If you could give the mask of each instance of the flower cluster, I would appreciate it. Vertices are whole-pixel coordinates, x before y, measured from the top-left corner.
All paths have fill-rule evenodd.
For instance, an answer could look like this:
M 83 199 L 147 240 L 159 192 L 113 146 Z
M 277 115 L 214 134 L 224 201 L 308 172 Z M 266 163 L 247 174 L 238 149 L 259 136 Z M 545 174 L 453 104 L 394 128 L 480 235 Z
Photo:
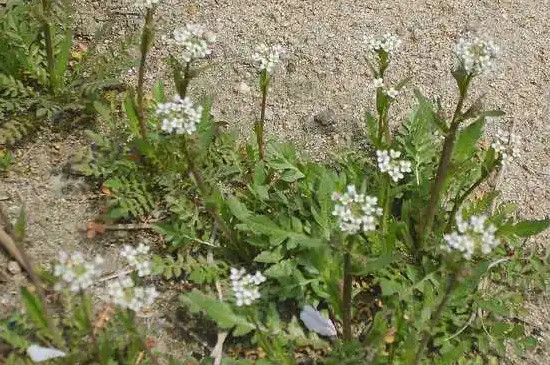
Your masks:
M 179 47 L 176 58 L 180 59 L 185 63 L 204 58 L 213 52 L 209 47 L 215 42 L 216 38 L 215 34 L 206 30 L 202 25 L 196 24 L 189 24 L 184 27 L 176 28 L 173 32 L 173 37 L 170 42 L 170 43 Z
M 261 44 L 255 48 L 255 52 L 252 57 L 253 62 L 255 67 L 260 71 L 265 71 L 268 75 L 272 75 L 275 71 L 281 62 L 281 58 L 284 53 L 284 49 L 278 45 L 268 46 L 265 44 Z
M 129 309 L 136 312 L 140 312 L 151 307 L 154 301 L 159 295 L 154 286 L 145 287 L 137 286 L 135 284 L 131 277 L 127 276 L 123 276 L 109 283 L 107 287 L 107 291 L 111 302 L 116 305 L 124 309 Z
M 184 133 L 191 134 L 196 131 L 197 125 L 200 121 L 202 113 L 202 106 L 194 106 L 193 102 L 188 98 L 182 99 L 176 94 L 172 102 L 158 104 L 156 113 L 162 120 L 161 129 L 166 133 L 173 133 L 182 134 Z
M 497 132 L 496 137 L 494 141 L 491 146 L 495 151 L 501 155 L 501 160 L 503 164 L 507 164 L 513 161 L 513 159 L 518 158 L 520 155 L 519 147 L 521 142 L 521 138 L 518 134 L 510 133 L 506 132 L 499 129 Z
M 244 306 L 251 305 L 252 302 L 260 298 L 259 287 L 260 284 L 266 281 L 266 279 L 260 272 L 256 272 L 254 275 L 248 274 L 244 268 L 239 269 L 231 268 L 230 275 L 231 285 L 235 295 L 237 306 Z
M 496 227 L 492 224 L 487 224 L 487 216 L 483 215 L 477 216 L 471 216 L 468 221 L 463 220 L 461 212 L 456 215 L 457 231 L 444 235 L 444 239 L 447 243 L 442 248 L 449 252 L 453 250 L 461 252 L 464 258 L 468 260 L 478 251 L 485 255 L 489 253 L 501 242 L 495 237 Z
M 136 0 L 135 2 L 135 6 L 139 8 L 142 8 L 149 9 L 156 5 L 161 1 L 159 0 Z
M 378 166 L 381 172 L 387 172 L 391 177 L 394 182 L 398 182 L 400 180 L 404 178 L 404 173 L 411 173 L 411 162 L 397 159 L 401 156 L 401 152 L 393 150 L 379 150 L 376 151 Z
M 91 262 L 86 260 L 80 252 L 74 252 L 70 254 L 61 251 L 58 258 L 58 262 L 54 265 L 53 275 L 60 279 L 54 286 L 54 290 L 62 290 L 66 288 L 73 292 L 84 290 L 93 285 L 96 280 L 101 274 L 101 265 L 103 264 L 103 260 L 99 255 Z
M 151 263 L 148 254 L 150 250 L 150 247 L 142 243 L 141 243 L 135 248 L 126 244 L 121 250 L 120 255 L 127 260 L 129 266 L 133 268 L 137 273 L 139 277 L 143 277 L 151 274 Z
M 369 40 L 368 45 L 371 51 L 376 54 L 380 52 L 384 52 L 391 55 L 391 54 L 395 53 L 402 43 L 402 40 L 395 35 L 390 34 L 386 34 L 381 36 L 374 36 Z
M 462 38 L 459 40 L 456 46 L 456 54 L 463 69 L 469 74 L 474 75 L 478 75 L 490 70 L 494 67 L 495 61 L 499 51 L 498 47 L 491 41 L 483 40 L 477 37 L 470 40 L 466 40 Z
M 373 80 L 373 84 L 376 89 L 383 88 L 382 92 L 392 99 L 395 99 L 399 94 L 399 90 L 398 90 L 393 87 L 386 88 L 385 85 L 383 78 L 376 78 Z
M 378 216 L 382 216 L 383 210 L 377 205 L 378 201 L 377 197 L 357 193 L 356 187 L 348 184 L 347 191 L 343 194 L 335 192 L 332 199 L 338 202 L 335 206 L 332 214 L 338 217 L 340 229 L 344 232 L 351 234 L 355 234 L 361 232 L 365 232 L 374 231 L 378 223 Z

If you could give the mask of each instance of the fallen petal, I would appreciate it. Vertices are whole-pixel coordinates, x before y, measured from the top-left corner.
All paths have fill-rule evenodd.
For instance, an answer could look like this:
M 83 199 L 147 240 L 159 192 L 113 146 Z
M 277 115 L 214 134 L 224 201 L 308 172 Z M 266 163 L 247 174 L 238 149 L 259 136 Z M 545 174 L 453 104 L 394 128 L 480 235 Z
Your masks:
M 65 357 L 66 353 L 57 349 L 53 348 L 42 347 L 37 345 L 32 345 L 27 348 L 27 354 L 33 362 L 37 363 L 46 361 L 54 358 Z
M 300 314 L 300 318 L 308 329 L 322 336 L 332 337 L 338 335 L 334 325 L 331 320 L 323 317 L 320 312 L 313 308 L 312 306 L 306 305 Z

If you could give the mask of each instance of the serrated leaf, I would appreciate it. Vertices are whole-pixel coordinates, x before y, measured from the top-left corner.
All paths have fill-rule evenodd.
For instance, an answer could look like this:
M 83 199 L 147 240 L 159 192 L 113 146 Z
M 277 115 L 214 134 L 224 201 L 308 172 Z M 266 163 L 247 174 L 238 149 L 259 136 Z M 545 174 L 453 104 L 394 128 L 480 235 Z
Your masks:
M 250 211 L 247 209 L 246 205 L 238 200 L 235 196 L 232 196 L 226 199 L 226 203 L 232 214 L 238 219 L 243 222 L 251 215 Z
M 32 293 L 25 287 L 21 287 L 22 301 L 26 311 L 30 318 L 38 328 L 43 330 L 48 328 L 48 324 L 43 308 L 42 303 L 38 295 Z

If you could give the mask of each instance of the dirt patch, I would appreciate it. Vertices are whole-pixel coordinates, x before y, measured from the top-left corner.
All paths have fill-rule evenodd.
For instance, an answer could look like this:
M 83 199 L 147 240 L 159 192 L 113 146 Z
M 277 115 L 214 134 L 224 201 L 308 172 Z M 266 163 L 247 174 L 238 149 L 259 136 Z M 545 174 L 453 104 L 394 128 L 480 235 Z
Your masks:
M 328 0 L 243 1 L 225 0 L 188 1 L 164 0 L 158 11 L 158 38 L 169 35 L 174 28 L 185 23 L 202 23 L 218 34 L 212 68 L 205 72 L 191 90 L 193 95 L 207 93 L 213 96 L 216 117 L 226 121 L 244 135 L 250 135 L 252 123 L 259 109 L 257 80 L 250 61 L 254 46 L 261 42 L 280 44 L 287 48 L 289 56 L 284 67 L 278 72 L 269 95 L 267 133 L 277 139 L 293 141 L 317 158 L 322 158 L 349 140 L 361 128 L 364 112 L 373 107 L 373 89 L 363 57 L 366 53 L 366 39 L 375 34 L 394 32 L 403 38 L 404 46 L 392 65 L 389 78 L 395 82 L 408 75 L 413 77 L 412 84 L 431 97 L 441 96 L 444 106 L 450 109 L 455 97 L 454 81 L 449 71 L 453 62 L 452 50 L 459 36 L 471 32 L 489 36 L 502 48 L 502 55 L 495 72 L 476 81 L 476 94 L 485 93 L 490 106 L 500 107 L 508 115 L 487 127 L 489 136 L 498 128 L 513 129 L 523 137 L 522 157 L 506 170 L 501 183 L 502 199 L 516 201 L 524 218 L 541 218 L 550 211 L 550 67 L 550 28 L 546 25 L 550 7 L 550 1 L 472 0 L 352 1 L 340 2 Z M 118 242 L 137 239 L 129 236 L 89 241 L 78 228 L 97 214 L 96 193 L 79 179 L 68 179 L 62 173 L 62 168 L 72 154 L 84 144 L 78 132 L 72 135 L 39 134 L 34 142 L 17 152 L 17 165 L 1 180 L 0 199 L 13 218 L 22 202 L 26 203 L 29 218 L 28 251 L 40 263 L 49 262 L 60 249 L 79 249 L 86 252 L 104 254 L 114 250 Z M 82 32 L 91 35 L 106 22 L 111 22 L 113 35 L 121 35 L 136 31 L 141 26 L 141 18 L 129 4 L 111 0 L 79 3 L 75 18 Z M 526 320 L 540 332 L 540 350 L 529 363 L 546 365 L 548 356 L 550 309 L 547 296 L 536 296 L 529 305 Z M 16 285 L 24 279 L 19 273 L 8 283 L 1 283 L 0 311 L 9 310 L 17 301 Z M 164 75 L 166 68 L 162 60 L 167 52 L 160 43 L 153 49 L 148 84 Z M 392 115 L 396 125 L 404 118 L 413 98 L 412 86 L 399 99 L 400 103 Z M 331 129 L 315 122 L 315 115 L 324 111 L 331 115 Z M 550 234 L 546 232 L 530 244 L 546 245 Z M 2 266 L 8 262 L 0 258 Z

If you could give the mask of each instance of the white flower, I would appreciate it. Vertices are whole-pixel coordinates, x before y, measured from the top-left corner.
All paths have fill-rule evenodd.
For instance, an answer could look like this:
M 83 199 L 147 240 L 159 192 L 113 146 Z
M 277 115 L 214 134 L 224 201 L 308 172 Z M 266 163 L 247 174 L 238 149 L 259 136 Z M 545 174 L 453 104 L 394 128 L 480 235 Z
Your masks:
M 93 285 L 95 281 L 101 274 L 101 266 L 103 263 L 101 256 L 96 256 L 94 260 L 90 261 L 85 260 L 84 256 L 79 252 L 73 252 L 71 255 L 65 252 L 61 252 L 58 257 L 58 261 L 54 267 L 53 274 L 56 277 L 60 280 L 55 284 L 54 289 L 59 290 L 68 289 L 73 292 L 77 292 L 85 289 Z
M 125 258 L 129 266 L 133 268 L 137 273 L 139 277 L 143 277 L 151 274 L 151 270 L 152 266 L 148 254 L 150 250 L 150 246 L 143 244 L 145 243 L 141 243 L 135 248 L 129 245 L 126 245 L 121 249 L 120 254 L 123 258 Z
M 444 235 L 444 239 L 447 243 L 442 248 L 449 252 L 455 250 L 461 253 L 465 259 L 470 260 L 475 253 L 488 254 L 501 243 L 495 236 L 496 228 L 493 224 L 487 224 L 487 216 L 483 215 L 470 217 L 469 221 L 464 221 L 462 217 L 462 213 L 458 212 L 456 216 L 457 231 Z
M 184 27 L 176 28 L 173 32 L 173 36 L 170 43 L 178 47 L 177 51 L 175 53 L 175 57 L 181 60 L 185 63 L 204 58 L 213 52 L 209 47 L 215 42 L 216 38 L 214 34 L 205 30 L 204 26 L 197 24 L 189 24 Z
M 517 134 L 505 132 L 499 129 L 497 132 L 495 139 L 491 146 L 496 152 L 500 154 L 502 163 L 505 165 L 520 157 L 520 151 L 521 137 Z
M 337 332 L 334 325 L 332 321 L 323 317 L 320 312 L 313 308 L 312 306 L 306 305 L 300 313 L 300 318 L 304 323 L 309 330 L 313 331 L 322 336 L 333 337 L 337 335 Z
M 376 78 L 373 80 L 373 84 L 375 88 L 380 88 L 384 87 L 384 82 L 383 78 Z
M 377 55 L 381 52 L 383 52 L 390 55 L 395 53 L 400 46 L 401 46 L 402 42 L 396 35 L 388 34 L 384 34 L 386 35 L 372 37 L 368 42 L 369 49 Z
M 382 215 L 383 211 L 378 205 L 378 201 L 377 197 L 357 193 L 355 186 L 348 184 L 347 191 L 343 194 L 335 192 L 332 199 L 338 202 L 335 206 L 332 214 L 338 218 L 340 229 L 344 232 L 351 234 L 355 234 L 359 232 L 367 232 L 375 230 L 378 223 L 378 216 Z
M 260 298 L 259 285 L 266 281 L 266 278 L 259 272 L 257 272 L 253 275 L 247 274 L 245 269 L 241 268 L 242 269 L 231 268 L 230 273 L 230 278 L 232 287 L 236 300 L 236 306 L 244 306 L 251 305 L 256 300 Z
M 159 0 L 136 0 L 135 2 L 135 6 L 139 8 L 144 8 L 149 9 L 156 5 L 161 1 Z
M 384 91 L 388 97 L 394 99 L 399 95 L 399 91 L 392 87 L 391 87 Z
M 460 64 L 467 73 L 473 75 L 479 75 L 494 68 L 495 61 L 499 52 L 498 47 L 491 41 L 483 40 L 477 37 L 470 40 L 459 39 L 455 51 Z
M 200 121 L 202 113 L 202 106 L 194 106 L 192 102 L 189 98 L 181 99 L 177 94 L 174 98 L 173 102 L 163 103 L 158 104 L 157 107 L 156 113 L 162 120 L 161 129 L 166 133 L 184 134 L 183 133 L 191 134 L 196 131 L 197 125 Z
M 411 162 L 405 160 L 401 160 L 397 159 L 401 156 L 401 152 L 393 150 L 379 150 L 376 151 L 377 159 L 378 166 L 381 172 L 388 173 L 394 182 L 398 182 L 400 180 L 404 178 L 404 174 L 412 172 L 411 166 Z
M 159 295 L 154 286 L 147 287 L 135 286 L 135 284 L 131 278 L 127 276 L 123 276 L 114 281 L 110 282 L 107 287 L 107 291 L 111 302 L 116 305 L 124 309 L 129 309 L 135 312 L 140 312 L 151 307 L 154 301 Z
M 278 45 L 268 46 L 265 44 L 261 44 L 256 47 L 255 52 L 252 57 L 253 62 L 255 67 L 260 71 L 265 71 L 268 75 L 272 75 L 275 71 L 281 62 L 281 58 L 284 53 L 284 49 Z

